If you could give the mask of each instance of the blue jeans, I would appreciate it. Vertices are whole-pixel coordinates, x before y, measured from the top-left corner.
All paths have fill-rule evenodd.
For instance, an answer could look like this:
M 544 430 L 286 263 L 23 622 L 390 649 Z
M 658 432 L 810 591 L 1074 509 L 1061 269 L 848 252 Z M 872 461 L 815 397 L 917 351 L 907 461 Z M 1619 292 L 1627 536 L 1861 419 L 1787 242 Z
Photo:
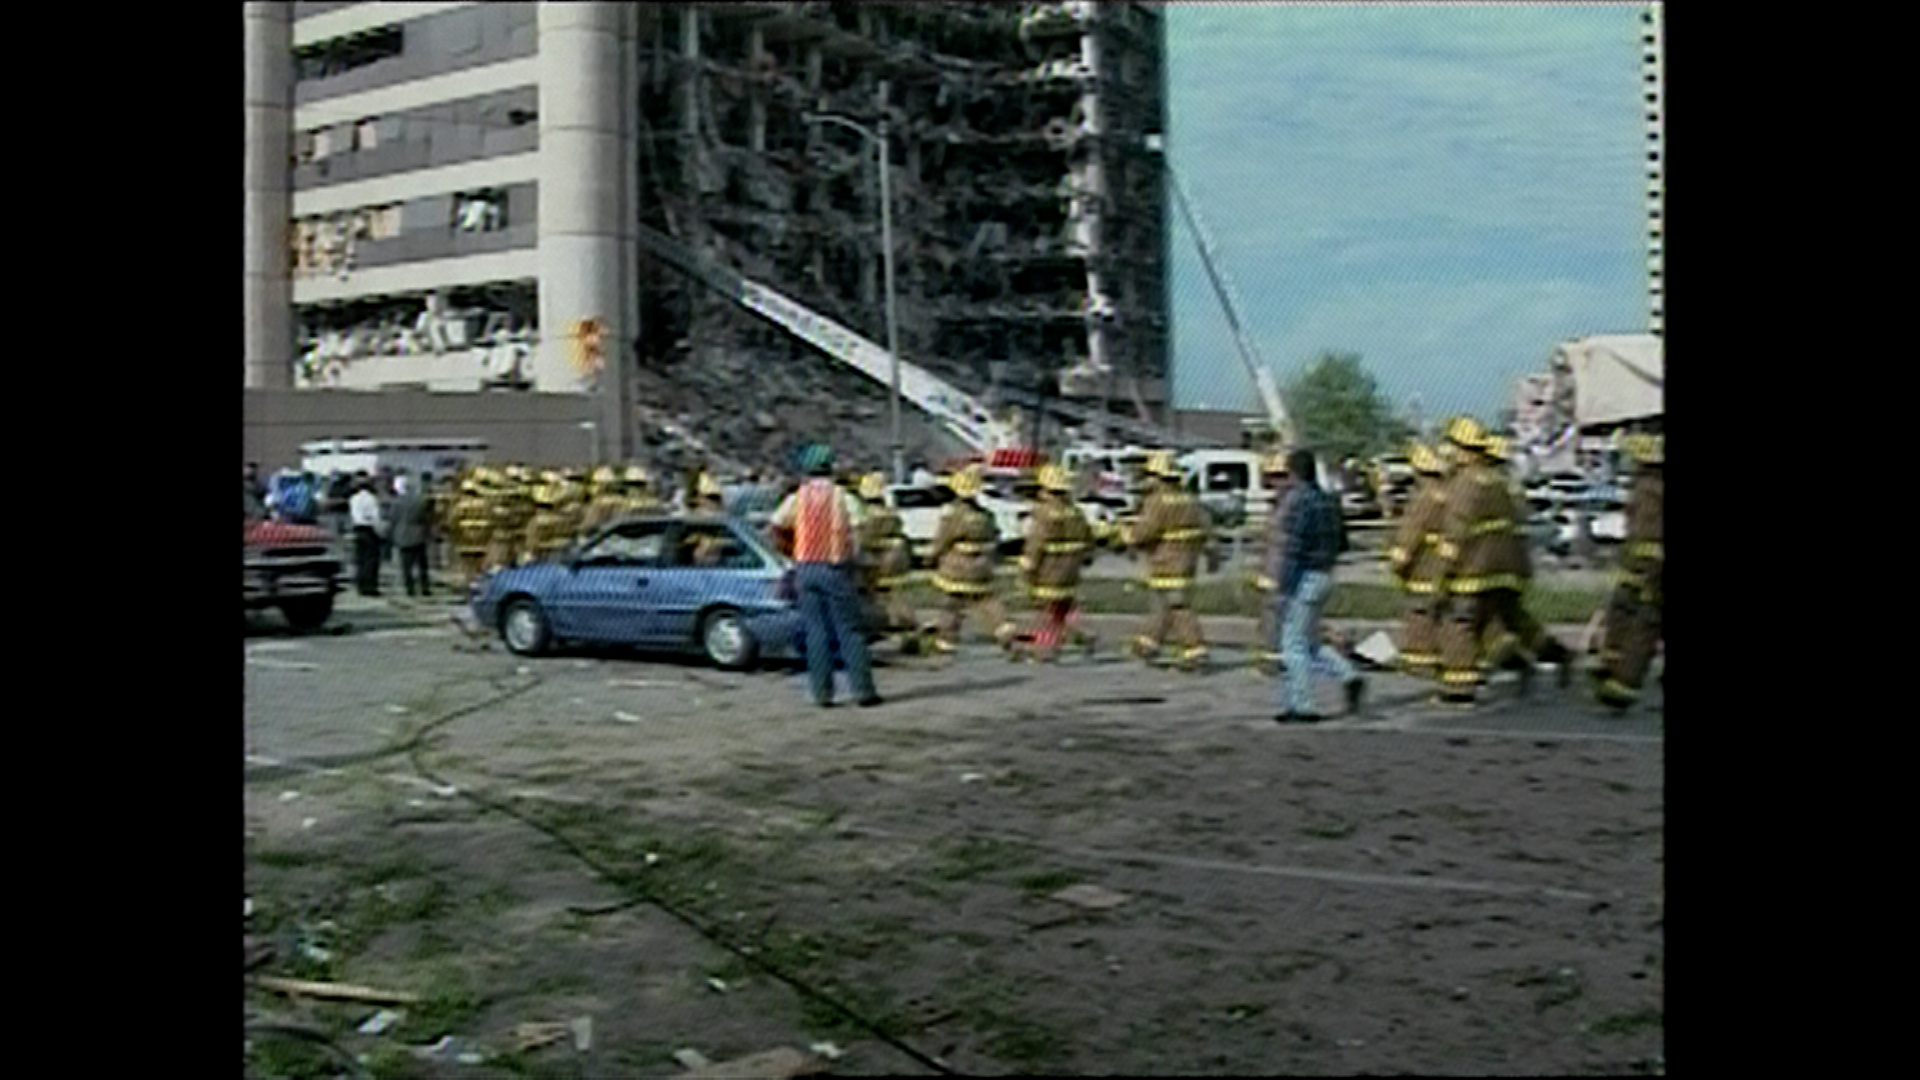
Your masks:
M 795 582 L 804 630 L 806 661 L 811 695 L 816 704 L 832 701 L 835 648 L 846 666 L 850 688 L 858 700 L 876 697 L 858 595 L 848 568 L 824 563 L 801 563 L 796 566 Z
M 1310 571 L 1305 574 L 1292 595 L 1281 601 L 1282 651 L 1285 670 L 1282 675 L 1280 705 L 1288 711 L 1299 714 L 1314 713 L 1311 678 L 1316 674 L 1346 684 L 1356 676 L 1354 668 L 1344 657 L 1321 642 L 1321 616 L 1332 588 L 1332 576 L 1327 572 Z

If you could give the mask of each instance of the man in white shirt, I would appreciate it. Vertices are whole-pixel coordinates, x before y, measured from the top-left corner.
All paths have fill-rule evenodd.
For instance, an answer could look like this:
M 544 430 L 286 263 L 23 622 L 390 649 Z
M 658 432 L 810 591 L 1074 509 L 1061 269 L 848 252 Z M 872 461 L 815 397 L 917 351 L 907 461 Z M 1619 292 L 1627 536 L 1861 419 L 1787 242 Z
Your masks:
M 347 503 L 355 541 L 357 590 L 361 596 L 379 597 L 380 538 L 380 505 L 371 480 L 363 479 Z

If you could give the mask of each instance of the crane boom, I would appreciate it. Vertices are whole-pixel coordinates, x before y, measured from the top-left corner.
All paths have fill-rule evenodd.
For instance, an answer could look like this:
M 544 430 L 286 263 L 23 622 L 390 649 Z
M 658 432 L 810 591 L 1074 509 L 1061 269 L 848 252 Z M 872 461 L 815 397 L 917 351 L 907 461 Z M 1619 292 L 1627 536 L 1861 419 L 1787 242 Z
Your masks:
M 1210 242 L 1200 225 L 1168 160 L 1163 155 L 1162 159 L 1177 203 L 1193 237 L 1207 274 L 1233 332 L 1238 350 L 1260 396 L 1275 436 L 1285 443 L 1291 443 L 1294 437 L 1293 426 L 1268 365 L 1262 359 L 1239 319 L 1213 255 Z

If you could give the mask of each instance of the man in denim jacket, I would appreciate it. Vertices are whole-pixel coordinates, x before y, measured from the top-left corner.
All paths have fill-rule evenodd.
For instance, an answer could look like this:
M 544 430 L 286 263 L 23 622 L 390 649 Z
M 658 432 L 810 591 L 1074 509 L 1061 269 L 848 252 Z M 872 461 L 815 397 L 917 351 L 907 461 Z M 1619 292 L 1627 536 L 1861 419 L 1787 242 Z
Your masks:
M 1350 712 L 1359 710 L 1365 682 L 1344 657 L 1321 641 L 1321 616 L 1331 591 L 1332 574 L 1340 547 L 1339 507 L 1317 483 L 1314 455 L 1300 448 L 1288 456 L 1288 472 L 1292 479 L 1292 492 L 1282 530 L 1282 551 L 1277 582 L 1282 624 L 1283 667 L 1279 722 L 1312 722 L 1322 718 L 1313 707 L 1311 679 L 1316 673 L 1343 683 Z

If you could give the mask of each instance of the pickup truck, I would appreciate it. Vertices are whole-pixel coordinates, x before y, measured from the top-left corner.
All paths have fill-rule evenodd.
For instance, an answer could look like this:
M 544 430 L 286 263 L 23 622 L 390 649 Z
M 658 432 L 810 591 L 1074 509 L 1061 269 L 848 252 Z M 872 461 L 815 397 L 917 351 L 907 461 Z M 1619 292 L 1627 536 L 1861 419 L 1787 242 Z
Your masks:
M 244 604 L 246 612 L 276 607 L 291 626 L 303 630 L 321 627 L 331 615 L 335 596 L 341 591 L 341 564 L 334 536 L 321 527 L 266 520 L 248 520 L 244 527 Z

